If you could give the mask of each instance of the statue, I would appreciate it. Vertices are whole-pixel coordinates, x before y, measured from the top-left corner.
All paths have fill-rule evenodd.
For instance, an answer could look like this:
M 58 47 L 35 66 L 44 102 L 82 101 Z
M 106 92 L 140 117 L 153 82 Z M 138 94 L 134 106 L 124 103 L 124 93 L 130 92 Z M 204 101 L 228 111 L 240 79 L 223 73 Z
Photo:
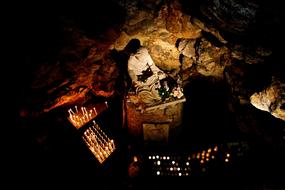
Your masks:
M 161 102 L 162 100 L 158 90 L 160 87 L 160 80 L 166 78 L 166 74 L 160 69 L 155 65 L 147 49 L 147 48 L 141 46 L 139 39 L 134 39 L 130 41 L 132 49 L 131 55 L 128 60 L 128 72 L 130 77 L 132 81 L 132 85 L 135 87 L 137 96 L 139 97 L 140 102 L 144 103 L 146 106 L 150 106 L 155 105 Z

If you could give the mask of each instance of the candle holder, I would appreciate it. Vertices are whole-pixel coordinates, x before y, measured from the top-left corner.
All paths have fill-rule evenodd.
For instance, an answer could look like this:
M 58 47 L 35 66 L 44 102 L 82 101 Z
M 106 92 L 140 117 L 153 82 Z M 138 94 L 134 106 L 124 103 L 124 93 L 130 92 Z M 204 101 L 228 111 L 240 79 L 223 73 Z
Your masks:
M 115 147 L 114 140 L 110 139 L 101 129 L 97 123 L 93 120 L 93 125 L 85 130 L 82 137 L 84 141 L 97 160 L 102 164 L 111 154 L 115 149 Z
M 108 108 L 108 103 L 106 100 L 104 103 L 100 103 L 95 105 L 96 106 L 91 106 L 85 107 L 83 106 L 79 108 L 78 106 L 74 106 L 74 108 L 70 108 L 68 111 L 69 114 L 68 119 L 71 124 L 78 129 L 82 127 L 97 116 L 97 115 Z

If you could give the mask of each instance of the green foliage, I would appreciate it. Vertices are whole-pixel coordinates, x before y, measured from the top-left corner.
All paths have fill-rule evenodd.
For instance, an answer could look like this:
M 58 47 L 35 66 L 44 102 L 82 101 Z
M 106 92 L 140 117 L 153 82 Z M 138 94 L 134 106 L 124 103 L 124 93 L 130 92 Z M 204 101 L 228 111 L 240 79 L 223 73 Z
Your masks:
M 170 97 L 171 93 L 169 90 L 168 88 L 168 90 L 162 86 L 161 88 L 158 88 L 158 92 L 163 101 L 168 98 Z

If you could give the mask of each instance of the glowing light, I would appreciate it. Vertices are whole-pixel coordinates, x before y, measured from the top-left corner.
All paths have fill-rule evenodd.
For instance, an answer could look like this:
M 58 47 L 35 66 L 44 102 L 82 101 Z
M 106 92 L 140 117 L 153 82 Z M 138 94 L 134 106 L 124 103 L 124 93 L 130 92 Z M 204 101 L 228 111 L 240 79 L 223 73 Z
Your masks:
M 211 152 L 211 148 L 209 148 L 207 152 L 210 153 Z
M 179 176 L 182 176 L 182 173 L 179 173 Z
M 166 156 L 163 156 L 163 160 L 167 159 L 166 158 Z
M 148 157 L 151 161 L 152 157 L 151 156 Z
M 94 107 L 90 109 L 86 109 L 86 107 L 81 107 L 81 111 L 79 111 L 77 106 L 75 106 L 75 112 L 74 110 L 70 108 L 68 111 L 69 115 L 68 119 L 72 124 L 74 126 L 77 128 L 79 128 L 83 126 L 95 117 L 97 116 L 97 112 L 95 107 Z
M 203 164 L 204 162 L 204 160 L 200 160 L 200 163 Z
M 177 170 L 180 171 L 180 168 L 178 166 Z
M 160 156 L 156 155 L 156 158 L 159 159 L 159 157 Z
M 214 149 L 214 151 L 218 151 L 218 146 L 215 146 Z
M 197 154 L 196 158 L 199 159 L 200 157 L 200 153 L 197 153 Z
M 230 154 L 228 153 L 225 155 L 228 157 L 230 157 Z
M 227 158 L 226 157 L 225 162 L 229 162 L 229 159 Z
M 213 159 L 215 159 L 215 156 L 213 155 L 210 157 Z
M 186 162 L 187 167 L 189 164 L 189 162 Z
M 169 158 L 171 157 L 167 156 L 167 160 L 171 159 Z
M 134 162 L 137 162 L 138 160 L 137 156 L 134 156 L 133 159 Z
M 115 149 L 115 145 L 113 140 L 109 139 L 107 135 L 103 132 L 97 124 L 93 120 L 93 125 L 87 129 L 86 130 L 83 135 L 82 137 L 84 141 L 88 147 L 99 162 L 102 163 L 106 160 Z
M 153 156 L 152 159 L 155 159 L 157 157 Z
M 157 175 L 160 175 L 160 171 L 157 171 Z
M 161 163 L 158 159 L 157 164 L 158 165 L 162 164 Z
M 175 164 L 175 161 L 172 161 L 172 164 Z
M 170 171 L 173 171 L 173 168 L 171 166 Z

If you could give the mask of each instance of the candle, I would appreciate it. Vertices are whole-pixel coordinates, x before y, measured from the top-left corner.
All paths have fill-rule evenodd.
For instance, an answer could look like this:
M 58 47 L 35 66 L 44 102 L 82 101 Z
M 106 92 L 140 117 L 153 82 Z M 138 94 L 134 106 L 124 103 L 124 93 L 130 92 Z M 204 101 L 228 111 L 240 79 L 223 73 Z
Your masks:
M 87 113 L 87 111 L 85 107 L 83 108 L 85 113 L 86 115 Z
M 111 144 L 113 149 L 115 148 L 114 142 L 115 141 L 111 140 Z
M 72 114 L 75 114 L 71 108 L 70 111 Z
M 101 130 L 98 124 L 96 124 L 95 120 L 93 120 L 93 124 L 91 127 L 87 128 L 83 134 L 83 138 L 86 144 L 90 150 L 96 158 L 100 163 L 104 162 L 104 160 L 108 158 L 113 151 L 114 151 L 115 147 L 114 141 L 109 139 L 107 135 Z M 90 115 L 92 113 L 89 113 L 89 117 Z
M 93 107 L 93 109 L 96 116 L 97 114 L 96 107 Z
M 108 145 L 110 150 L 113 150 L 111 143 L 109 141 Z

